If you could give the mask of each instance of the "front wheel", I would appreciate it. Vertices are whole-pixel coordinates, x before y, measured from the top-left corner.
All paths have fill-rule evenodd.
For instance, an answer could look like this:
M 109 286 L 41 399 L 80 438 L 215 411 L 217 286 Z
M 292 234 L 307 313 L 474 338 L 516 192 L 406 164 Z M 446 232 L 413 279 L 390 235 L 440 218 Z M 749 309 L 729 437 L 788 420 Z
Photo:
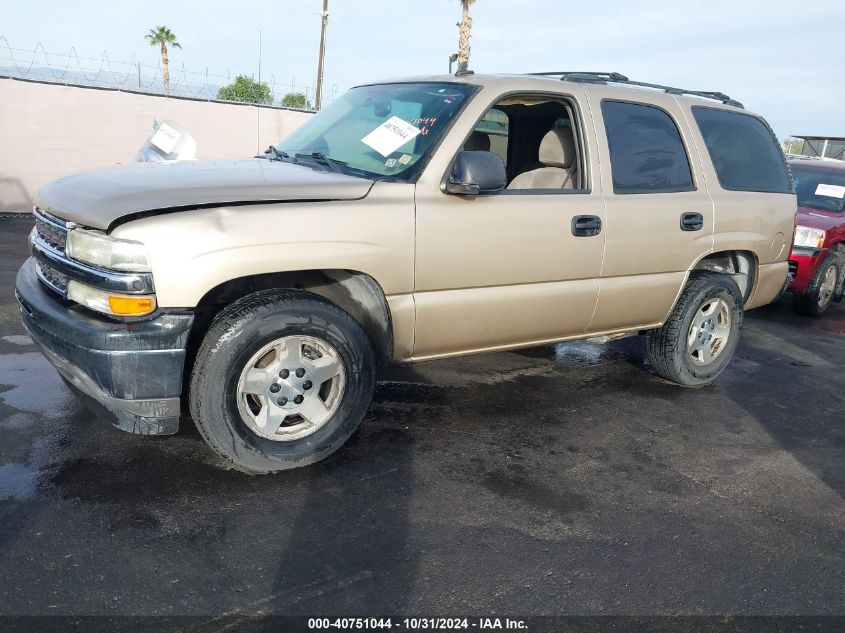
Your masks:
M 339 448 L 357 428 L 369 405 L 375 381 L 375 361 L 371 343 L 360 325 L 345 311 L 315 295 L 303 291 L 283 290 L 257 292 L 226 308 L 213 322 L 198 352 L 191 379 L 190 404 L 193 419 L 209 446 L 239 470 L 250 473 L 266 473 L 308 465 L 326 457 Z
M 841 273 L 840 268 L 840 260 L 835 252 L 830 252 L 822 262 L 808 287 L 802 295 L 794 295 L 793 300 L 794 307 L 799 313 L 811 316 L 822 316 L 830 306 L 835 297 Z
M 726 275 L 705 271 L 696 271 L 691 274 L 690 279 L 668 320 L 660 329 L 648 331 L 646 344 L 647 356 L 654 369 L 661 377 L 686 386 L 709 384 L 724 370 L 734 353 L 737 346 L 743 317 L 743 302 L 741 293 L 733 279 Z

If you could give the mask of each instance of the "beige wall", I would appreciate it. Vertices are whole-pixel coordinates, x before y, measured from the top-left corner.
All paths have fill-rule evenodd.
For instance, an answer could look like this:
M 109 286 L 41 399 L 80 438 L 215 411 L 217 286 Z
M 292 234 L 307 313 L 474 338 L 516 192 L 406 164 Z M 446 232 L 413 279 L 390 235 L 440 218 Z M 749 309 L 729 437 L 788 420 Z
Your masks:
M 311 115 L 305 113 L 271 108 L 188 100 L 107 90 L 28 82 L 11 79 L 0 79 L 0 212 L 30 212 L 33 193 L 50 181 L 67 174 L 132 161 L 135 153 L 151 132 L 153 119 L 172 119 L 183 125 L 198 141 L 198 159 L 251 157 L 288 134 Z

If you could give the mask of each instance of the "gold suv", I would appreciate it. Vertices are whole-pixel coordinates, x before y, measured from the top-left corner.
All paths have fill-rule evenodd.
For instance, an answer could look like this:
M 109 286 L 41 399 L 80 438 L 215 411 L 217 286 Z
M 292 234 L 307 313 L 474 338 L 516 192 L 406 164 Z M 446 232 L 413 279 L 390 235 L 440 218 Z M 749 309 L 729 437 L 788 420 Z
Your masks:
M 259 158 L 242 161 L 143 163 L 70 176 L 49 184 L 37 194 L 31 257 L 18 272 L 17 293 L 25 326 L 69 385 L 108 408 L 117 427 L 138 433 L 167 434 L 178 431 L 180 415 L 189 412 L 209 445 L 237 469 L 258 474 L 302 466 L 326 457 L 345 442 L 367 412 L 378 366 L 596 337 L 646 336 L 648 360 L 659 375 L 682 385 L 702 385 L 720 375 L 736 349 L 744 310 L 772 302 L 785 286 L 797 202 L 784 157 L 767 123 L 725 95 L 634 82 L 617 73 L 551 73 L 540 76 L 485 76 L 466 73 L 356 86 Z

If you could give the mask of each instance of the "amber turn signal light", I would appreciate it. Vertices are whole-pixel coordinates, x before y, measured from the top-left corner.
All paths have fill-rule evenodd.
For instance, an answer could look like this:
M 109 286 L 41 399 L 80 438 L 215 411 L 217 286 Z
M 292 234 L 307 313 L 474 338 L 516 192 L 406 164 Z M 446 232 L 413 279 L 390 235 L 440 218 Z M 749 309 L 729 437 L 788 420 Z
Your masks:
M 149 296 L 137 297 L 108 295 L 108 300 L 109 306 L 113 314 L 124 316 L 139 316 L 148 314 L 154 310 L 156 306 L 154 298 Z

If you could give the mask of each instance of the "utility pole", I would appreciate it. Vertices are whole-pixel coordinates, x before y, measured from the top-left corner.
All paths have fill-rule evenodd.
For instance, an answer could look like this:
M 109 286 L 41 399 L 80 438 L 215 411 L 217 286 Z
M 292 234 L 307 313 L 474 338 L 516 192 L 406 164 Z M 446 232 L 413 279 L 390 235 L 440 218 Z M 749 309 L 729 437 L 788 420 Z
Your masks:
M 321 22 L 322 20 L 318 66 L 315 101 L 315 109 L 319 111 L 321 107 L 323 80 L 326 30 L 328 21 L 328 0 L 323 0 L 322 5 Z

